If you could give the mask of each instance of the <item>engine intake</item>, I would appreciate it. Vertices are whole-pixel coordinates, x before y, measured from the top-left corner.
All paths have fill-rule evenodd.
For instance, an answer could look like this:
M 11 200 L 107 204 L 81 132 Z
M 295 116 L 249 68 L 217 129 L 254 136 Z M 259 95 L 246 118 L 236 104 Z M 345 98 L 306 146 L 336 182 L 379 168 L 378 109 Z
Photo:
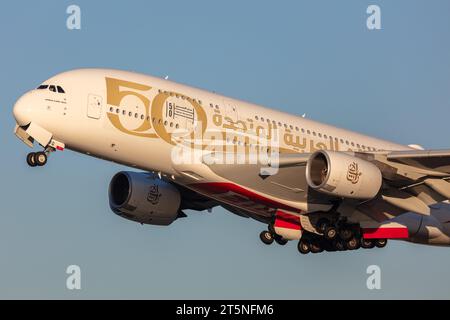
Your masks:
M 347 198 L 356 199 L 371 199 L 375 197 L 381 188 L 382 182 L 382 174 L 378 167 L 368 161 L 344 153 L 320 150 L 311 155 L 307 163 L 306 172 L 306 179 L 308 184 L 311 188 L 330 195 Z
M 109 200 L 110 206 L 113 212 L 127 219 L 142 223 L 156 225 L 168 225 L 177 219 L 181 203 L 181 195 L 177 188 L 173 185 L 146 173 L 129 172 L 123 171 L 118 173 L 112 178 L 109 188 Z

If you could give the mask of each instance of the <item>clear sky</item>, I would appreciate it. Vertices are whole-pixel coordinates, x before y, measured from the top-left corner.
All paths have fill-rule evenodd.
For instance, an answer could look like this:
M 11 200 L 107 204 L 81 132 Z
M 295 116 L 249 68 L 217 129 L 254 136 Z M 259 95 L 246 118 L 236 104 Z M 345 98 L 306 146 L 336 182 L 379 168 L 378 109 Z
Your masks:
M 120 218 L 111 212 L 108 205 L 107 188 L 111 177 L 123 167 L 68 151 L 52 155 L 46 168 L 31 169 L 24 162 L 29 149 L 13 136 L 12 105 L 22 94 L 56 73 L 80 67 L 107 67 L 138 71 L 170 79 L 293 113 L 404 144 L 416 143 L 428 148 L 450 148 L 450 1 L 260 1 L 193 1 L 7 1 L 0 4 L 0 132 L 3 149 L 1 153 L 0 216 L 0 298 L 260 298 L 264 299 L 353 298 L 450 298 L 450 248 L 438 248 L 391 241 L 386 248 L 301 256 L 293 242 L 284 247 L 262 245 L 258 236 L 265 225 L 216 209 L 211 213 L 189 212 L 189 216 L 165 228 L 140 225 Z M 66 266 L 78 264 L 82 272 L 82 290 L 73 292 L 66 289 Z M 66 7 L 71 4 L 80 5 L 82 14 L 81 30 L 69 31 L 66 27 Z M 369 4 L 380 5 L 382 30 L 369 31 L 366 26 L 366 10 Z M 373 264 L 381 266 L 382 290 L 367 290 L 366 267 Z

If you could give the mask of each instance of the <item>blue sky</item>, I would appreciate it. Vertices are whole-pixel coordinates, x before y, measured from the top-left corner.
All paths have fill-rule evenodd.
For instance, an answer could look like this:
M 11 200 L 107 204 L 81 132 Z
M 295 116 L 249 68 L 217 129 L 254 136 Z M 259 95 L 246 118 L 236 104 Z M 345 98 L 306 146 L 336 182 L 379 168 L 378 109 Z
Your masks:
M 0 298 L 208 298 L 306 299 L 311 298 L 450 298 L 450 249 L 391 242 L 386 249 L 299 256 L 294 242 L 284 247 L 263 245 L 257 237 L 264 225 L 235 216 L 220 208 L 208 213 L 190 212 L 188 217 L 166 228 L 139 225 L 114 215 L 108 207 L 107 189 L 110 178 L 123 167 L 67 151 L 52 156 L 47 166 L 39 169 L 29 169 L 24 160 L 28 149 L 13 136 L 12 106 L 19 96 L 56 73 L 80 67 L 107 67 L 138 71 L 162 77 L 168 75 L 173 80 L 293 113 L 404 144 L 416 143 L 428 148 L 449 148 L 450 84 L 450 2 L 442 1 L 205 1 L 38 1 L 11 1 L 2 3 L 0 13 L 0 132 L 3 149 L 1 154 L 0 275 Z M 82 291 L 66 290 L 66 266 L 78 264 L 82 271 Z M 82 14 L 82 30 L 70 31 L 66 28 L 66 7 L 71 4 L 80 5 Z M 366 288 L 366 267 L 372 264 L 380 265 L 382 273 L 382 289 L 371 291 Z M 366 9 L 372 3 L 381 7 L 382 30 L 370 31 L 366 28 Z

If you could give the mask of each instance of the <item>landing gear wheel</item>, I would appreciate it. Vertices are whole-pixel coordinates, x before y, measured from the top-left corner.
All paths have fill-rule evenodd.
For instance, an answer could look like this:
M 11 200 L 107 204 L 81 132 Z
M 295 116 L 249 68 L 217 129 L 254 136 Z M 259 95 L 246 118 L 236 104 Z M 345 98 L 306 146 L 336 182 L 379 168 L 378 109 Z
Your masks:
M 346 241 L 350 240 L 353 236 L 353 232 L 350 228 L 346 227 L 344 227 L 339 231 L 339 235 L 341 238 L 342 239 Z
M 317 231 L 321 233 L 325 233 L 326 229 L 330 226 L 330 224 L 329 220 L 325 218 L 320 218 L 322 219 L 319 219 L 316 225 Z
M 328 240 L 333 240 L 337 237 L 338 233 L 336 228 L 334 226 L 331 226 L 327 227 L 324 233 L 324 237 Z
M 44 166 L 47 162 L 47 156 L 45 152 L 37 152 L 34 157 L 35 162 L 37 166 Z
M 375 246 L 379 248 L 384 248 L 387 244 L 387 239 L 378 239 L 376 240 L 375 241 Z
M 307 254 L 311 251 L 310 246 L 310 245 L 309 241 L 305 240 L 300 240 L 298 243 L 298 251 L 302 254 Z
M 280 236 L 276 235 L 274 238 L 275 242 L 280 245 L 283 246 L 287 244 L 288 242 L 289 241 Z
M 346 245 L 344 241 L 340 239 L 337 239 L 333 244 L 336 250 L 339 251 L 345 251 L 346 249 Z
M 352 237 L 352 238 L 348 240 L 346 244 L 348 249 L 350 250 L 354 250 L 359 249 L 360 245 L 360 240 L 358 238 L 354 237 Z
M 323 251 L 324 250 L 319 240 L 313 240 L 310 245 L 310 249 L 312 253 L 319 253 Z
M 31 167 L 36 167 L 37 165 L 37 164 L 35 160 L 35 153 L 31 152 L 33 153 L 29 153 L 26 158 L 27 164 Z
M 322 246 L 324 250 L 325 251 L 329 252 L 333 252 L 337 251 L 336 247 L 334 246 L 334 242 L 329 240 L 326 240 L 322 241 Z
M 371 239 L 362 239 L 361 242 L 361 247 L 365 249 L 370 249 L 374 248 L 375 244 L 375 242 Z
M 270 232 L 268 231 L 262 231 L 260 234 L 260 238 L 261 240 L 264 244 L 269 245 L 273 243 L 274 239 L 274 238 Z

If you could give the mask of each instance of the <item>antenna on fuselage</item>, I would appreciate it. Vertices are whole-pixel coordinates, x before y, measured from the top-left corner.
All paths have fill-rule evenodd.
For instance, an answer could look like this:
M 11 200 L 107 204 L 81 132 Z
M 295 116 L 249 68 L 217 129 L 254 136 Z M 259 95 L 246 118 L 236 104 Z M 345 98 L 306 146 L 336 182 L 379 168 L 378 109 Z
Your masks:
M 302 118 L 305 118 L 306 117 L 306 113 L 305 112 L 302 116 Z
M 169 78 L 169 76 L 167 75 L 163 78 L 166 80 L 170 79 Z

